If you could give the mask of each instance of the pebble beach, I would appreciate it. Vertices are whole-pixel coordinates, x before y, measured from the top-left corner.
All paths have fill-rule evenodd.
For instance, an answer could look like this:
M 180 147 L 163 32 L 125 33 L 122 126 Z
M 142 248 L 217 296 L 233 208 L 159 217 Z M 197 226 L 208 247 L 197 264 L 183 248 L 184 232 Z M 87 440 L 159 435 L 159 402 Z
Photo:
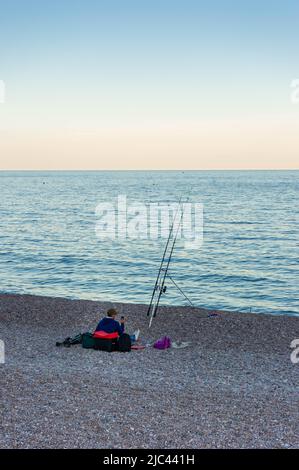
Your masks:
M 0 448 L 214 448 L 297 448 L 299 443 L 299 364 L 293 364 L 290 359 L 292 339 L 299 338 L 299 317 L 214 311 L 187 307 L 161 307 L 149 331 L 146 305 L 101 302 L 25 295 L 0 294 L 0 339 L 5 343 L 5 363 L 0 365 Z M 99 320 L 111 306 L 127 317 L 126 330 L 130 333 L 139 327 L 141 342 L 148 345 L 165 334 L 175 341 L 190 341 L 190 345 L 184 349 L 155 350 L 151 345 L 140 351 L 110 353 L 84 349 L 79 345 L 68 348 L 56 346 L 56 342 L 73 335 L 94 330 Z

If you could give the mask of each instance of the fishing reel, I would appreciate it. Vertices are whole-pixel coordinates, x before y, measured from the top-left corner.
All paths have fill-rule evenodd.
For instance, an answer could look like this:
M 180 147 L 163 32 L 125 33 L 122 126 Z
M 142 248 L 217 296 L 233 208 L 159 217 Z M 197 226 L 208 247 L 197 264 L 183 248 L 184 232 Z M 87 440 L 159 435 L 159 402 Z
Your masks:
M 159 285 L 157 285 L 155 289 L 157 292 L 157 290 L 161 292 L 161 293 L 165 293 L 167 289 L 167 286 L 164 285 L 163 287 Z

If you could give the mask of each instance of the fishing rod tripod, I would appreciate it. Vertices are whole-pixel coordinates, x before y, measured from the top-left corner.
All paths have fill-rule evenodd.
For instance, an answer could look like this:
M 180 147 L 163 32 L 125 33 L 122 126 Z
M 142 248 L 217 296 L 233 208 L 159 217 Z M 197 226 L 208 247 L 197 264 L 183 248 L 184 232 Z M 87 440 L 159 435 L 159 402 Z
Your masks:
M 188 297 L 184 293 L 182 290 L 168 273 L 170 263 L 183 217 L 184 209 L 184 203 L 181 209 L 181 199 L 180 199 L 172 224 L 170 228 L 169 235 L 165 247 L 155 284 L 152 294 L 150 303 L 148 309 L 147 316 L 150 317 L 149 324 L 149 328 L 151 327 L 153 319 L 157 313 L 161 296 L 166 292 L 167 288 L 165 284 L 166 278 L 170 279 L 175 286 L 188 301 L 194 308 L 194 306 Z M 177 217 L 180 211 L 180 216 L 177 222 Z M 170 241 L 173 236 L 172 244 Z

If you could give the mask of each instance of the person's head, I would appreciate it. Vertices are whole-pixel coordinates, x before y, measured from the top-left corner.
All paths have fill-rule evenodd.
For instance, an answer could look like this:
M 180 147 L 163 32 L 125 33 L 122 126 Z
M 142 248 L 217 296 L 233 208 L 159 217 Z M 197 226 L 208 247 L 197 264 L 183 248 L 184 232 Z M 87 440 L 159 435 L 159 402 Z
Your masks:
M 107 316 L 114 319 L 117 315 L 117 311 L 113 308 L 109 309 L 107 312 Z

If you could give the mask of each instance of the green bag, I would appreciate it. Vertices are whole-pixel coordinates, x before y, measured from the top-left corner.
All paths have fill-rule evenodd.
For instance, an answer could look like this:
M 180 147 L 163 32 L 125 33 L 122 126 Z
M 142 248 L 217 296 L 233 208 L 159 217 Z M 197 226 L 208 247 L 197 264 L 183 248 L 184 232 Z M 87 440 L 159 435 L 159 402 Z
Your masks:
M 92 333 L 87 332 L 82 335 L 82 347 L 85 348 L 89 349 L 94 348 L 95 344 L 95 340 Z

